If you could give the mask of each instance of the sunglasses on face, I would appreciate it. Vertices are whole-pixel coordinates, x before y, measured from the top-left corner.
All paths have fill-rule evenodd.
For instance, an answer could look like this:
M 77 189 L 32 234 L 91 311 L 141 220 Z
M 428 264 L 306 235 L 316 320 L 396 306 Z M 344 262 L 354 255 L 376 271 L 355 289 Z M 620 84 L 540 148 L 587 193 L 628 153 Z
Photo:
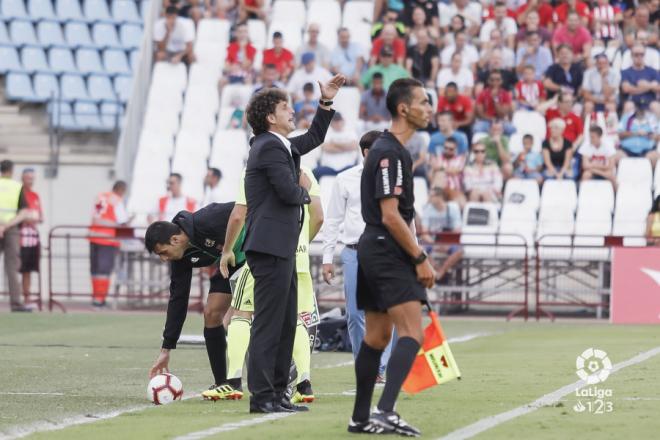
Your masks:
M 484 154 L 485 152 L 485 150 L 474 150 L 472 151 L 476 154 Z

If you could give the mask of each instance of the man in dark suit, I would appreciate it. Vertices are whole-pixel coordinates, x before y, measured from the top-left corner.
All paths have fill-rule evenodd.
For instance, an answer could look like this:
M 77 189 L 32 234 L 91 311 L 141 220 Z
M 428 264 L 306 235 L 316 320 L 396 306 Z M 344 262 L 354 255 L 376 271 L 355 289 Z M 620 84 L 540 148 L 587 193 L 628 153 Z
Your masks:
M 264 413 L 300 411 L 308 408 L 293 405 L 285 398 L 295 334 L 297 305 L 295 253 L 302 222 L 301 206 L 311 201 L 308 191 L 311 181 L 300 172 L 300 157 L 322 144 L 334 112 L 331 108 L 332 100 L 346 79 L 339 74 L 325 84 L 320 84 L 322 99 L 308 133 L 289 139 L 285 137 L 294 130 L 294 113 L 286 93 L 279 89 L 264 89 L 253 96 L 247 108 L 247 119 L 254 132 L 246 170 L 245 187 L 248 210 L 246 220 L 246 234 L 244 249 L 255 280 L 254 299 L 255 300 L 248 368 L 248 387 L 251 393 L 250 412 Z

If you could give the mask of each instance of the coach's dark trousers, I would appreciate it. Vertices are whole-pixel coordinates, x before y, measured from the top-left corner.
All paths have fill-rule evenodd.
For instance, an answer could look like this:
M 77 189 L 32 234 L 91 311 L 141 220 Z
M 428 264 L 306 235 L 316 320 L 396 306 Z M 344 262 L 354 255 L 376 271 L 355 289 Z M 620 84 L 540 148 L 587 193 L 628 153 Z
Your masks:
M 254 314 L 251 329 L 251 339 L 249 349 L 248 372 L 248 388 L 255 403 L 263 403 L 274 400 L 280 400 L 284 395 L 287 386 L 296 329 L 297 313 L 297 282 L 295 262 L 295 256 L 284 258 L 258 252 L 250 251 L 246 253 L 247 261 L 255 281 L 254 294 Z

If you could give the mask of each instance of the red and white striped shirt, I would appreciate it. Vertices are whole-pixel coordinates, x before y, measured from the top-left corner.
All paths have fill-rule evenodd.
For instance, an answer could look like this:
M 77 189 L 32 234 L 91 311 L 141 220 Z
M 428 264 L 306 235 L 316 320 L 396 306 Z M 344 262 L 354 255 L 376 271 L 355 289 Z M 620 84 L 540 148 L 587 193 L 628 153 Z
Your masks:
M 523 104 L 526 104 L 532 106 L 536 106 L 541 100 L 545 99 L 546 93 L 542 83 L 540 80 L 536 80 L 530 83 L 525 82 L 521 80 L 515 85 L 517 99 Z
M 39 238 L 39 233 L 34 223 L 28 222 L 21 223 L 20 234 L 20 247 L 32 247 L 39 246 L 40 243 Z M 23 190 L 23 195 L 28 209 L 38 213 L 38 220 L 42 221 L 43 215 L 39 197 L 37 193 L 24 187 Z
M 614 7 L 608 4 L 609 5 L 596 5 L 592 12 L 593 19 L 597 21 L 599 24 L 595 30 L 594 37 L 598 39 L 605 38 L 613 39 L 618 37 L 619 31 L 618 27 L 614 19 L 616 14 L 621 12 L 618 7 Z

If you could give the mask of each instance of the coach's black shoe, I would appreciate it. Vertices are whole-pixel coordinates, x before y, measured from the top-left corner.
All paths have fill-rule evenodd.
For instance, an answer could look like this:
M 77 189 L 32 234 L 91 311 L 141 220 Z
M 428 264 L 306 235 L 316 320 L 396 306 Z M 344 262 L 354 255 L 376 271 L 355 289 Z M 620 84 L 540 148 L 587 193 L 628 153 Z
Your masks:
M 102 301 L 94 300 L 92 302 L 92 306 L 99 309 L 104 308 L 106 305 L 106 301 Z
M 31 313 L 33 310 L 32 308 L 24 305 L 20 305 L 22 306 L 17 306 L 11 307 L 11 312 L 27 313 Z
M 370 420 L 363 422 L 356 422 L 351 419 L 348 426 L 348 433 L 374 434 L 392 434 L 395 432 L 393 428 L 389 426 L 384 426 L 380 424 L 375 424 Z
M 295 405 L 285 398 L 282 398 L 280 402 L 279 401 L 280 406 L 281 406 L 286 409 L 295 412 L 305 412 L 310 410 L 307 406 Z
M 377 407 L 371 415 L 370 420 L 371 423 L 385 427 L 389 427 L 396 433 L 405 436 L 414 437 L 418 437 L 421 435 L 421 431 L 410 425 L 401 418 L 398 413 L 394 411 L 386 412 L 379 410 Z
M 270 402 L 260 403 L 250 402 L 250 413 L 280 413 L 284 412 L 288 413 L 295 412 L 293 409 L 289 409 L 285 408 L 277 402 Z

